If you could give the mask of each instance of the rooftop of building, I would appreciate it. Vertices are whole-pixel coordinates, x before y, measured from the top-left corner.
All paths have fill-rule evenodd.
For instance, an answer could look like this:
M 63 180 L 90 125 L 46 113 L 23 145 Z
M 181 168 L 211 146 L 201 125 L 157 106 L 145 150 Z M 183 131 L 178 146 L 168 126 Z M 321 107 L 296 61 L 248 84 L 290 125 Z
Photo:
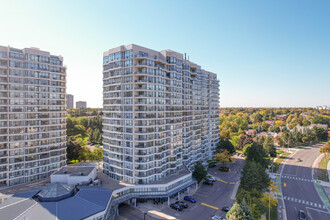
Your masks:
M 179 178 L 189 174 L 190 173 L 189 169 L 185 166 L 181 166 L 181 168 L 175 173 L 166 177 L 165 177 L 158 181 L 151 182 L 148 184 L 165 184 L 175 180 Z
M 60 219 L 64 220 L 69 219 L 82 219 L 104 211 L 113 192 L 102 187 L 90 186 L 88 187 L 78 187 L 79 190 L 76 195 L 56 202 L 39 202 L 32 198 L 43 189 L 39 188 L 32 190 L 15 194 L 0 204 L 0 212 L 1 220 L 18 219 Z
M 71 176 L 88 176 L 95 168 L 95 166 L 67 166 L 63 167 L 51 175 L 60 175 L 67 174 Z

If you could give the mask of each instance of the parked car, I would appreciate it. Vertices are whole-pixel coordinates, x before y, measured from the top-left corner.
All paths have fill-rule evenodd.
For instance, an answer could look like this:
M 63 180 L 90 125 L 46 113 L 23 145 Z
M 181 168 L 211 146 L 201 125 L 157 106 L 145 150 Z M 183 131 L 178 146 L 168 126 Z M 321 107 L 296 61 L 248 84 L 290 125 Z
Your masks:
M 208 176 L 206 180 L 212 182 L 216 182 L 216 178 L 211 176 L 209 176 L 209 178 Z
M 223 220 L 223 218 L 221 216 L 215 215 L 214 216 L 213 215 L 211 219 L 214 220 Z
M 186 196 L 185 195 L 184 200 L 188 201 L 192 203 L 196 203 L 196 200 L 190 196 Z
M 209 163 L 208 166 L 210 168 L 216 167 L 216 163 L 212 162 L 213 163 Z
M 174 203 L 170 205 L 170 208 L 180 211 L 184 210 L 183 209 L 183 207 L 179 206 L 181 205 L 175 204 Z
M 306 220 L 306 215 L 304 211 L 303 210 L 299 210 L 298 215 L 298 219 L 301 220 Z
M 213 181 L 212 181 L 207 180 L 203 181 L 203 184 L 207 185 L 211 185 L 212 186 L 213 185 Z
M 219 166 L 219 171 L 224 172 L 229 172 L 229 167 L 225 166 L 221 166 L 220 168 Z
M 178 201 L 174 203 L 177 204 L 184 208 L 188 208 L 188 204 L 185 202 L 181 201 Z
M 222 211 L 227 212 L 232 208 L 228 207 L 224 207 L 223 206 Z

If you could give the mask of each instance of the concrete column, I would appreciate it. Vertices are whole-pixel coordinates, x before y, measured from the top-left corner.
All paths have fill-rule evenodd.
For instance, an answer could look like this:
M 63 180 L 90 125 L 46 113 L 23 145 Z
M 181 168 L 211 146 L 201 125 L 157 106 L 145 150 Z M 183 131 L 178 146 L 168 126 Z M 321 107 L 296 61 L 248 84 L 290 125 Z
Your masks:
M 170 204 L 170 197 L 168 197 L 168 207 Z
M 190 187 L 187 188 L 188 196 L 190 192 Z
M 178 200 L 180 200 L 180 192 L 178 192 Z

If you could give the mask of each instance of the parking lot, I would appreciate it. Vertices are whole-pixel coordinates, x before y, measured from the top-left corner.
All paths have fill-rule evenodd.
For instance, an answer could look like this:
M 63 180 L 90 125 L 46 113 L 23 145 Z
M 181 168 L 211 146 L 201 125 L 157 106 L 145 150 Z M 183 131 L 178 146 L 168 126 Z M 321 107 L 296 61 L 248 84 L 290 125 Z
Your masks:
M 175 210 L 166 205 L 159 205 L 159 210 L 163 213 L 167 214 L 181 220 L 190 220 L 188 219 L 197 220 L 210 219 L 214 215 L 219 215 L 225 218 L 226 212 L 221 211 L 222 207 L 228 206 L 231 207 L 235 201 L 230 197 L 232 197 L 232 193 L 237 182 L 240 180 L 241 172 L 244 162 L 243 158 L 237 158 L 235 163 L 230 163 L 230 172 L 220 172 L 218 169 L 220 165 L 208 169 L 209 174 L 217 178 L 217 182 L 214 182 L 213 186 L 210 185 L 200 184 L 198 189 L 196 193 L 191 196 L 196 200 L 196 203 L 191 203 L 187 201 L 189 207 L 184 209 L 180 211 Z M 171 203 L 178 201 L 177 198 L 171 199 Z M 125 218 L 125 213 L 121 212 L 121 216 Z M 181 201 L 183 198 L 181 195 Z M 130 217 L 125 219 L 131 219 Z

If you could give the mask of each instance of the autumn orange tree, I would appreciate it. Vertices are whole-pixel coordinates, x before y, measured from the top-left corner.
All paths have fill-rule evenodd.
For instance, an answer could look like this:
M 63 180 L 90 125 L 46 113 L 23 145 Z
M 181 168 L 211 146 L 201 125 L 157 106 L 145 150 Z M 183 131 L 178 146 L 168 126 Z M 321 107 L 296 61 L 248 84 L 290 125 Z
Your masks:
M 328 154 L 330 153 L 330 141 L 328 141 L 321 149 L 320 147 L 320 152 L 323 153 L 325 153 L 328 158 Z
M 217 153 L 214 158 L 214 160 L 218 161 L 217 162 L 225 164 L 225 163 L 229 163 L 231 159 L 231 155 L 230 154 L 227 150 L 223 150 L 221 153 Z

